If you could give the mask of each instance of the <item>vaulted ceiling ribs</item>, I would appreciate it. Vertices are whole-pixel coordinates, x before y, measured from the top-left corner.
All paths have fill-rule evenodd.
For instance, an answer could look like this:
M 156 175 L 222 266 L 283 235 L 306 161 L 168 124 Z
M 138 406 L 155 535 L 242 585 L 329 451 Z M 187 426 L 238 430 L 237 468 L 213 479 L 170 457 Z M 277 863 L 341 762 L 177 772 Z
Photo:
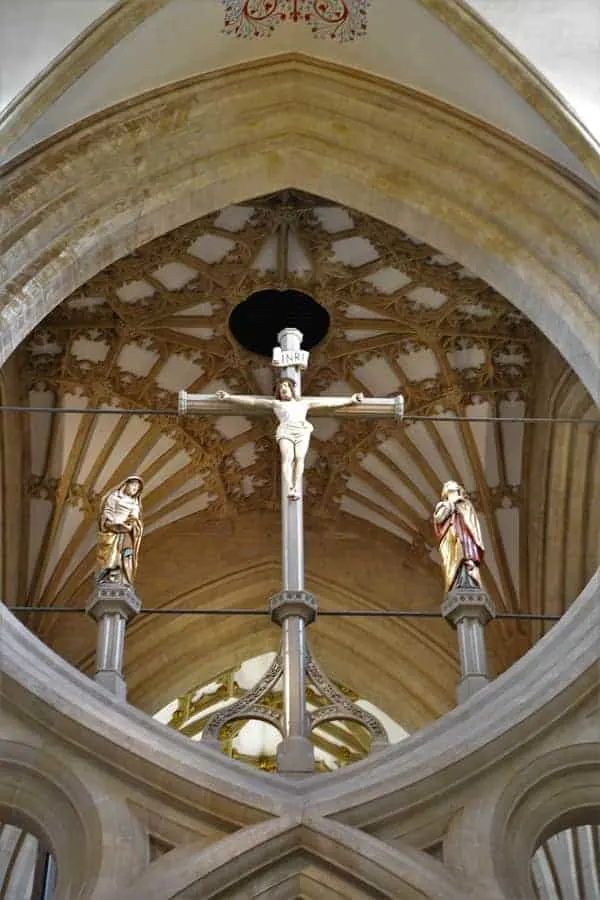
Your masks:
M 461 265 L 419 241 L 367 216 L 309 196 L 290 191 L 220 211 L 168 233 L 105 269 L 57 308 L 33 334 L 23 353 L 23 381 L 34 405 L 173 409 L 177 390 L 270 392 L 270 362 L 239 347 L 228 328 L 230 310 L 257 289 L 295 289 L 311 295 L 328 310 L 332 324 L 328 335 L 313 352 L 304 384 L 305 392 L 348 393 L 357 389 L 379 397 L 404 392 L 409 414 L 523 415 L 528 409 L 532 379 L 531 358 L 541 335 L 507 301 Z M 28 595 L 30 603 L 53 603 L 59 591 L 65 601 L 93 566 L 94 516 L 100 494 L 134 469 L 146 479 L 145 508 L 148 528 L 160 528 L 186 515 L 222 516 L 275 503 L 277 496 L 276 461 L 271 422 L 244 419 L 179 420 L 167 417 L 49 416 L 32 419 L 32 453 Z M 307 477 L 308 512 L 333 520 L 351 514 L 368 520 L 398 537 L 399 552 L 417 553 L 425 564 L 436 565 L 430 514 L 443 481 L 453 477 L 466 485 L 485 519 L 489 551 L 487 582 L 500 606 L 513 607 L 519 603 L 519 509 L 524 491 L 521 482 L 522 429 L 494 423 L 432 422 L 389 426 L 321 419 L 316 424 Z

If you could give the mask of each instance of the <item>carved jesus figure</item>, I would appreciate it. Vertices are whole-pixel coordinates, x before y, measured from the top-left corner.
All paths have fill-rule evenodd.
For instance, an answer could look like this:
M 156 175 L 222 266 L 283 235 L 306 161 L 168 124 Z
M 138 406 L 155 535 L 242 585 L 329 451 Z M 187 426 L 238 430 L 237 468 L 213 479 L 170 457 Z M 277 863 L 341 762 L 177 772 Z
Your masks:
M 452 480 L 443 485 L 440 502 L 436 505 L 434 512 L 434 524 L 436 535 L 440 541 L 439 546 L 445 578 L 446 591 L 456 588 L 481 588 L 480 564 L 484 555 L 484 548 L 480 525 L 475 509 L 462 486 Z
M 311 408 L 331 409 L 361 403 L 363 399 L 363 393 L 357 393 L 347 398 L 300 398 L 295 385 L 290 379 L 282 379 L 277 385 L 274 398 L 249 397 L 242 395 L 231 395 L 224 391 L 218 391 L 216 396 L 220 400 L 228 400 L 242 406 L 249 406 L 267 408 L 272 410 L 279 423 L 276 432 L 276 438 L 281 453 L 283 482 L 288 498 L 295 500 L 299 499 L 306 455 L 308 451 L 313 426 L 307 419 L 307 414 Z

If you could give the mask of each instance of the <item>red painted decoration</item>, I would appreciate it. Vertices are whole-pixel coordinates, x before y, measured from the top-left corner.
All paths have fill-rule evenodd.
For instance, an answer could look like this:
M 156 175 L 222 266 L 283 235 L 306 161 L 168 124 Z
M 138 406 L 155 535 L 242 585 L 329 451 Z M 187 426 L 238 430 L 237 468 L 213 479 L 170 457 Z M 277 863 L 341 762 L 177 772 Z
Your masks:
M 258 38 L 270 36 L 277 25 L 284 21 L 293 22 L 303 21 L 309 25 L 315 37 L 346 42 L 354 40 L 364 35 L 367 28 L 367 8 L 372 0 L 221 0 L 225 7 L 224 33 L 245 38 Z

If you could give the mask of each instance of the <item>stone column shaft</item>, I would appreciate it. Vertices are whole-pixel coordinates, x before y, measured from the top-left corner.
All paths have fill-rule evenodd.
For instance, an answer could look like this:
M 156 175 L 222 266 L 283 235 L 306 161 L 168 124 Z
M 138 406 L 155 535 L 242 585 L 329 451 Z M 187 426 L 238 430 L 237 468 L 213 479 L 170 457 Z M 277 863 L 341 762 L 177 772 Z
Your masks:
M 317 603 L 315 598 L 303 590 L 284 590 L 270 600 L 271 620 L 280 625 L 282 633 L 283 689 L 284 698 L 283 721 L 283 738 L 277 749 L 277 770 L 283 774 L 300 775 L 312 772 L 314 768 L 314 753 L 308 734 L 308 718 L 306 709 L 305 688 L 306 665 L 307 659 L 305 633 L 306 625 L 315 619 Z
M 106 613 L 98 620 L 98 629 L 96 663 L 97 671 L 113 671 L 121 673 L 124 648 L 125 631 L 127 620 L 125 616 L 120 613 Z
M 126 700 L 126 684 L 122 673 L 126 626 L 129 619 L 138 613 L 141 607 L 141 603 L 130 585 L 117 583 L 113 584 L 100 582 L 96 584 L 91 598 L 86 608 L 87 613 L 94 618 L 98 625 L 95 680 L 120 699 Z
M 485 640 L 485 626 L 495 615 L 494 605 L 486 591 L 474 589 L 460 589 L 449 592 L 442 606 L 442 614 L 457 632 L 461 673 L 461 677 L 457 691 L 457 702 L 462 703 L 483 687 L 489 683 L 488 667 Z

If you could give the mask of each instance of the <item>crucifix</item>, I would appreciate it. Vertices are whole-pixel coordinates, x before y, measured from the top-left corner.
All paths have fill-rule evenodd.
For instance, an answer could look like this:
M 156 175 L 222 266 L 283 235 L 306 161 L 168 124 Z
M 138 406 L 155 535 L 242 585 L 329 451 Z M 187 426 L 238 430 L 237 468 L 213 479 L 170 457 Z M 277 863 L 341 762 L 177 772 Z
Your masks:
M 316 618 L 317 599 L 304 588 L 303 481 L 304 464 L 313 428 L 307 415 L 323 416 L 402 419 L 404 412 L 403 396 L 388 398 L 365 398 L 361 393 L 348 397 L 303 397 L 301 391 L 301 374 L 308 364 L 309 353 L 301 349 L 302 335 L 297 328 L 286 328 L 278 334 L 279 347 L 274 348 L 272 364 L 277 373 L 275 397 L 231 395 L 223 390 L 211 395 L 190 394 L 180 390 L 178 408 L 179 414 L 224 415 L 274 415 L 278 423 L 275 434 L 281 458 L 282 591 L 270 600 L 271 618 L 282 628 L 282 640 L 279 653 L 269 669 L 256 685 L 235 703 L 216 713 L 204 729 L 203 740 L 217 742 L 220 729 L 227 723 L 236 720 L 257 718 L 274 725 L 283 735 L 277 753 L 278 772 L 291 775 L 301 775 L 314 771 L 314 757 L 308 734 L 324 721 L 349 720 L 363 724 L 372 736 L 372 749 L 387 743 L 386 732 L 376 718 L 351 702 L 332 684 L 311 655 L 306 642 L 305 628 Z M 283 715 L 259 701 L 278 681 L 283 678 Z M 305 690 L 306 677 L 329 702 L 309 714 L 306 707 Z

